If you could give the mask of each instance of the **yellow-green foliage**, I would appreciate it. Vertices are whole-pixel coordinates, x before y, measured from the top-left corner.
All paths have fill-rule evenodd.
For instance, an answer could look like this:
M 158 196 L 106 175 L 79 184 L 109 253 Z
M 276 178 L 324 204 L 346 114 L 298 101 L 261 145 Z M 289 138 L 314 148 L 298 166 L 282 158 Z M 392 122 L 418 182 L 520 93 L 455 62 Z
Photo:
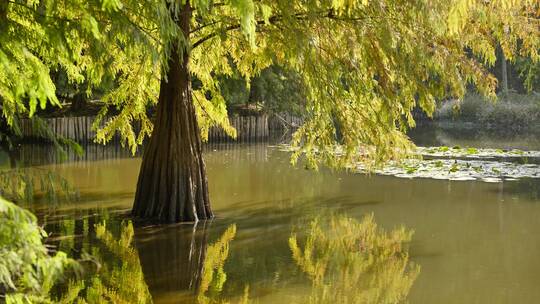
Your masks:
M 48 102 L 54 105 L 60 105 L 55 93 L 55 87 L 49 75 L 50 70 L 62 67 L 67 73 L 72 82 L 82 82 L 85 78 L 84 72 L 87 67 L 87 57 L 82 52 L 89 52 L 90 47 L 86 43 L 89 39 L 99 36 L 98 25 L 84 1 L 50 1 L 26 0 L 24 1 L 3 1 L 0 5 L 0 94 L 3 114 L 11 125 L 15 113 L 22 113 L 31 117 L 38 107 L 44 108 Z
M 78 270 L 79 266 L 76 262 L 68 258 L 65 252 L 59 251 L 51 256 L 42 241 L 46 234 L 37 224 L 35 216 L 31 213 L 7 201 L 0 197 L 0 290 L 5 291 L 4 300 L 8 303 L 20 304 L 33 303 L 87 303 L 91 304 L 112 303 L 135 303 L 139 304 L 152 303 L 152 299 L 144 278 L 138 255 L 132 243 L 134 230 L 131 223 L 123 225 L 120 237 L 116 238 L 106 228 L 105 224 L 96 225 L 96 236 L 101 241 L 105 248 L 114 258 L 112 263 L 109 255 L 106 260 L 103 253 L 95 246 L 92 258 L 100 267 L 86 279 L 75 277 L 69 283 L 66 288 L 62 288 L 61 297 L 55 298 L 52 294 L 52 288 L 64 280 L 64 272 L 68 269 Z
M 515 53 L 539 61 L 540 37 L 539 0 L 414 0 L 339 0 L 301 1 L 279 0 L 227 0 L 223 1 L 195 0 L 189 2 L 193 9 L 189 38 L 183 35 L 174 21 L 185 1 L 133 0 L 26 0 L 1 4 L 0 11 L 6 11 L 7 29 L 0 32 L 0 95 L 3 100 L 3 113 L 9 119 L 14 112 L 34 113 L 37 101 L 57 103 L 47 69 L 61 65 L 74 82 L 85 80 L 92 85 L 98 84 L 104 75 L 116 76 L 117 86 L 103 97 L 107 104 L 100 118 L 112 107 L 121 111 L 98 132 L 97 140 L 104 143 L 118 130 L 132 150 L 151 132 L 152 126 L 145 109 L 157 102 L 160 79 L 166 64 L 172 41 L 179 41 L 182 52 L 189 52 L 191 74 L 198 80 L 194 100 L 204 137 L 211 125 L 221 125 L 232 135 L 218 81 L 224 76 L 231 75 L 234 66 L 247 81 L 273 63 L 301 74 L 306 96 L 306 123 L 294 134 L 293 145 L 300 147 L 292 160 L 306 154 L 310 165 L 316 167 L 320 161 L 332 165 L 344 165 L 358 160 L 373 165 L 389 159 L 397 159 L 412 151 L 412 144 L 402 132 L 413 125 L 412 109 L 418 105 L 431 115 L 436 100 L 448 97 L 462 97 L 468 85 L 473 84 L 484 96 L 495 97 L 496 79 L 485 69 L 494 63 L 496 46 L 500 45 L 509 60 L 515 60 Z M 141 132 L 136 134 L 132 126 L 133 121 L 141 121 Z M 342 155 L 335 154 L 335 144 L 342 144 Z
M 59 302 L 51 298 L 50 293 L 52 288 L 62 277 L 66 269 L 76 267 L 76 263 L 67 257 L 65 253 L 59 252 L 51 256 L 42 241 L 46 234 L 38 225 L 35 217 L 32 213 L 13 204 L 0 197 L 0 289 L 5 292 L 4 297 L 5 303 L 54 303 Z
M 410 241 L 413 232 L 402 228 L 396 229 L 388 233 L 377 227 L 372 215 L 364 217 L 361 221 L 342 216 L 333 216 L 325 222 L 321 217 L 313 220 L 306 239 L 302 246 L 294 233 L 289 239 L 289 243 L 293 257 L 296 263 L 312 282 L 312 292 L 307 303 L 403 303 L 419 272 L 419 267 L 410 263 L 405 243 Z
M 172 19 L 159 17 L 168 15 L 165 1 L 147 1 L 143 3 L 136 0 L 25 0 L 21 1 L 1 1 L 0 6 L 0 99 L 3 115 L 11 126 L 16 115 L 32 116 L 38 105 L 43 108 L 48 104 L 59 106 L 59 101 L 55 94 L 55 87 L 49 75 L 50 70 L 65 70 L 70 83 L 85 84 L 88 94 L 92 87 L 99 85 L 104 77 L 109 76 L 114 77 L 117 85 L 103 97 L 107 103 L 95 125 L 97 128 L 101 119 L 107 112 L 109 107 L 121 107 L 125 110 L 111 121 L 106 122 L 105 127 L 98 134 L 98 140 L 103 141 L 111 137 L 110 130 L 119 130 L 130 146 L 135 147 L 151 130 L 151 125 L 146 115 L 146 105 L 156 101 L 160 74 L 161 43 L 156 40 L 167 41 L 167 35 L 175 36 L 176 30 Z M 139 120 L 141 124 L 140 137 L 135 134 L 130 124 L 135 120 Z
M 215 74 L 231 74 L 230 60 L 247 80 L 269 64 L 276 63 L 296 71 L 302 76 L 307 93 L 307 121 L 294 136 L 293 144 L 302 148 L 293 157 L 293 162 L 301 155 L 306 155 L 310 165 L 316 167 L 319 161 L 334 165 L 344 165 L 353 161 L 363 161 L 369 164 L 376 164 L 385 160 L 398 158 L 410 152 L 412 145 L 402 131 L 414 125 L 411 111 L 417 104 L 431 115 L 435 106 L 435 100 L 451 96 L 462 97 L 468 84 L 474 84 L 483 94 L 493 97 L 497 80 L 484 68 L 494 63 L 496 45 L 501 44 L 507 53 L 519 53 L 538 60 L 539 32 L 538 1 L 353 1 L 230 1 L 203 11 L 197 9 L 192 36 L 192 72 L 208 87 L 214 86 Z M 343 154 L 336 158 L 335 147 L 338 143 L 342 145 Z M 482 58 L 483 62 L 478 62 L 470 53 Z M 517 41 L 527 42 L 518 47 Z

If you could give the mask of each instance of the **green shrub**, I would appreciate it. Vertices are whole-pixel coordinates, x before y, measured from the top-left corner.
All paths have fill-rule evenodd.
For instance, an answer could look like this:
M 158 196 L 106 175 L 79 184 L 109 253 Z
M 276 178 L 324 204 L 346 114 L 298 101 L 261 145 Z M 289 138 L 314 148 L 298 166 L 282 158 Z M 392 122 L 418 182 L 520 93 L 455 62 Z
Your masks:
M 85 279 L 80 276 L 66 275 L 66 270 L 80 270 L 79 263 L 67 257 L 66 253 L 59 251 L 52 255 L 42 241 L 46 234 L 38 225 L 35 216 L 30 212 L 0 197 L 0 303 L 14 304 L 41 303 L 68 303 L 89 304 L 112 303 L 132 303 L 143 304 L 152 303 L 152 299 L 144 279 L 141 266 L 137 252 L 133 247 L 132 242 L 134 231 L 131 223 L 124 224 L 119 238 L 115 237 L 106 227 L 104 223 L 96 225 L 96 236 L 104 246 L 105 250 L 116 257 L 115 263 L 111 263 L 103 258 L 103 254 L 98 247 L 93 247 L 91 259 L 100 265 L 99 270 L 89 272 Z M 65 278 L 75 278 L 67 283 Z
M 50 293 L 55 284 L 62 278 L 65 271 L 76 267 L 77 263 L 67 257 L 65 253 L 59 252 L 51 256 L 42 241 L 46 234 L 38 225 L 35 217 L 32 213 L 13 204 L 0 197 L 0 297 L 4 297 L 5 303 L 53 303 Z
M 462 101 L 452 100 L 442 103 L 438 108 L 434 116 L 436 120 L 454 120 L 460 122 L 471 122 L 480 124 L 492 128 L 498 128 L 502 127 L 510 129 L 523 129 L 540 123 L 540 96 L 535 94 L 527 95 L 521 95 L 512 93 L 505 97 L 501 97 L 496 101 L 490 101 L 479 95 L 475 94 L 468 94 Z

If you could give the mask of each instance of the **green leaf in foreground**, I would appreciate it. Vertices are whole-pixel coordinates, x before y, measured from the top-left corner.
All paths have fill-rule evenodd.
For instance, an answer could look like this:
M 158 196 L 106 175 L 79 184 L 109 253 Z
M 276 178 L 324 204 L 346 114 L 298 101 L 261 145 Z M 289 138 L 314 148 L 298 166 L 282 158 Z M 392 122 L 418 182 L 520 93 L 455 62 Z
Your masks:
M 5 303 L 54 303 L 59 301 L 51 298 L 50 294 L 53 287 L 63 277 L 65 270 L 78 268 L 78 263 L 68 258 L 64 252 L 58 252 L 53 255 L 49 255 L 48 251 L 42 241 L 46 234 L 38 225 L 35 216 L 30 212 L 0 197 L 0 290 L 5 291 Z

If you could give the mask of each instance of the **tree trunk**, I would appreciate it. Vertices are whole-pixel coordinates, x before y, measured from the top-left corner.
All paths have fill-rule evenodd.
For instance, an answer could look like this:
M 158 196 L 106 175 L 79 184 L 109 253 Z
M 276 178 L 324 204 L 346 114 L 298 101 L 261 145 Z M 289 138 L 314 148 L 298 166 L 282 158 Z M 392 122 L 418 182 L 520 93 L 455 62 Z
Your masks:
M 504 96 L 507 96 L 509 91 L 508 80 L 507 61 L 503 50 L 501 48 L 501 64 L 502 84 L 502 92 Z
M 86 110 L 88 104 L 87 100 L 88 98 L 84 92 L 79 92 L 74 95 L 72 100 L 71 103 L 70 111 L 75 114 L 84 114 L 83 111 Z
M 209 202 L 207 180 L 204 161 L 202 155 L 201 139 L 192 98 L 191 82 L 189 68 L 189 51 L 176 42 L 171 48 L 167 76 L 161 80 L 160 91 L 154 128 L 148 144 L 145 148 L 132 212 L 133 216 L 165 222 L 194 222 L 213 217 Z M 181 10 L 176 22 L 181 28 L 185 36 L 189 38 L 191 10 L 190 4 L 187 0 Z
M 9 2 L 7 1 L 0 1 L 0 21 L 4 21 L 0 24 L 0 28 L 3 27 L 1 26 L 7 24 L 3 22 L 7 20 L 4 19 L 7 19 L 7 11 Z

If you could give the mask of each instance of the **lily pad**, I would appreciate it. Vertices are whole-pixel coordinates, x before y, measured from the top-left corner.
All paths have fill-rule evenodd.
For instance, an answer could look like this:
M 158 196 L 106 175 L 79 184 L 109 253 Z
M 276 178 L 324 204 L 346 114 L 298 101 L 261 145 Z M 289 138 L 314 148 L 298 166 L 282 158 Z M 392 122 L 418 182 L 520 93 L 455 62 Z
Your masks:
M 511 150 L 493 149 L 480 149 L 471 147 L 465 148 L 459 148 L 455 147 L 451 149 L 447 147 L 444 146 L 440 147 L 418 147 L 416 152 L 420 155 L 429 157 L 454 158 L 486 159 L 507 158 L 536 158 L 540 159 L 540 151 L 526 151 L 515 149 Z
M 442 179 L 460 181 L 470 181 L 475 180 L 487 182 L 500 182 L 504 180 L 514 180 L 522 178 L 540 178 L 540 165 L 529 164 L 523 165 L 517 163 L 485 160 L 465 160 L 447 159 L 425 160 L 410 159 L 405 161 L 405 164 L 389 163 L 381 169 L 375 170 L 375 173 L 381 175 L 388 175 L 403 178 L 421 178 Z M 367 169 L 361 164 L 356 167 L 356 172 L 361 173 L 367 173 Z M 410 170 L 410 168 L 415 168 L 415 170 Z
M 490 183 L 515 180 L 523 178 L 540 178 L 540 151 L 505 150 L 499 149 L 490 149 L 464 148 L 457 146 L 451 148 L 444 146 L 440 147 L 417 147 L 416 156 L 422 156 L 424 160 L 416 157 L 400 162 L 390 162 L 381 168 L 374 170 L 374 173 L 402 178 L 426 178 L 459 181 L 481 181 Z M 372 172 L 360 162 L 350 169 L 359 173 L 365 173 Z M 292 147 L 285 145 L 281 145 L 277 147 L 282 151 L 293 151 Z M 337 147 L 334 153 L 338 155 L 343 152 Z

